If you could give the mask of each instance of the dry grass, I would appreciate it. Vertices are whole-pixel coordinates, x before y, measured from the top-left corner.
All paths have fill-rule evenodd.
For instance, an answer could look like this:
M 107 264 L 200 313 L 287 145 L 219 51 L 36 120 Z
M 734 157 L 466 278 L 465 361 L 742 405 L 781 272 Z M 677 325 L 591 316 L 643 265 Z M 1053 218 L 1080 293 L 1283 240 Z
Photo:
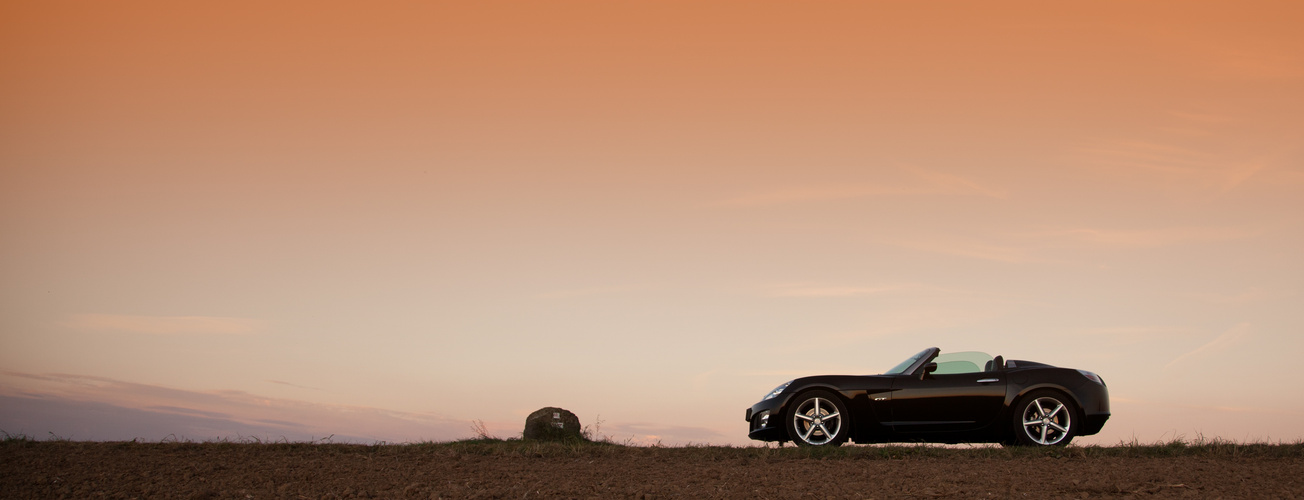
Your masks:
M 1156 443 L 1122 442 L 1112 446 L 1080 445 L 1043 448 L 982 445 L 965 446 L 911 445 L 850 445 L 834 448 L 690 445 L 684 446 L 637 446 L 608 439 L 562 441 L 558 442 L 496 438 L 483 431 L 482 423 L 476 438 L 447 442 L 351 444 L 331 443 L 328 438 L 311 442 L 272 441 L 256 438 L 195 442 L 169 438 L 157 443 L 135 441 L 125 442 L 76 442 L 58 438 L 42 440 L 0 432 L 0 449 L 69 446 L 74 447 L 155 448 L 191 449 L 209 447 L 255 452 L 259 450 L 317 450 L 328 453 L 356 453 L 382 455 L 410 455 L 549 457 L 607 457 L 637 455 L 641 456 L 711 458 L 721 460 L 881 460 L 938 459 L 1119 458 L 1203 457 L 1214 458 L 1304 458 L 1304 441 L 1284 442 L 1239 442 L 1217 438 L 1177 439 Z

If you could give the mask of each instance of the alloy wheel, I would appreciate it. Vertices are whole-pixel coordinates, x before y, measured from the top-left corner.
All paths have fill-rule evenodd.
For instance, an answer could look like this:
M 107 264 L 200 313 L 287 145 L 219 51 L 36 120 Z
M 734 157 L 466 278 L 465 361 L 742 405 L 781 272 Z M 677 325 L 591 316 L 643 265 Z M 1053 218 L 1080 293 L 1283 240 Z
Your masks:
M 843 420 L 837 406 L 832 401 L 819 397 L 812 397 L 802 402 L 796 409 L 793 415 L 797 438 L 810 445 L 824 445 L 833 440 L 840 432 Z
M 1071 426 L 1072 410 L 1060 401 L 1052 397 L 1040 397 L 1033 400 L 1024 407 L 1022 419 L 1024 433 L 1033 443 L 1041 445 L 1054 445 L 1060 443 L 1070 434 Z

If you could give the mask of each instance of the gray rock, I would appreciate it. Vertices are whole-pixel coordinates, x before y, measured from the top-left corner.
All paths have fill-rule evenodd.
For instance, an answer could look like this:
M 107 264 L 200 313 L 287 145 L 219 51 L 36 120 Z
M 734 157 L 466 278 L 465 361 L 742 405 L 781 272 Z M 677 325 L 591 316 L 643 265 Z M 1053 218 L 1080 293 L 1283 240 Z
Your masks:
M 580 423 L 578 417 L 570 411 L 561 408 L 551 407 L 545 407 L 532 413 L 527 417 L 523 435 L 524 439 L 549 440 L 583 440 Z

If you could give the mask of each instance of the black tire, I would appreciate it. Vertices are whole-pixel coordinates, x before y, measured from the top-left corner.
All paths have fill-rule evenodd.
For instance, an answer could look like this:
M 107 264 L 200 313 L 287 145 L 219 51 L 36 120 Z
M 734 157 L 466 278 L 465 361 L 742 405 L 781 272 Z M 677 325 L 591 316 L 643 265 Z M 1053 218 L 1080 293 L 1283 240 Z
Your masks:
M 1080 413 L 1072 399 L 1057 391 L 1045 389 L 1031 392 L 1020 399 L 1014 408 L 1012 419 L 1012 430 L 1013 436 L 1009 443 L 1020 446 L 1063 446 L 1068 444 L 1077 433 Z
M 785 422 L 790 439 L 799 446 L 839 446 L 847 440 L 850 431 L 851 419 L 845 405 L 837 395 L 829 391 L 813 390 L 802 394 L 795 398 L 786 415 Z

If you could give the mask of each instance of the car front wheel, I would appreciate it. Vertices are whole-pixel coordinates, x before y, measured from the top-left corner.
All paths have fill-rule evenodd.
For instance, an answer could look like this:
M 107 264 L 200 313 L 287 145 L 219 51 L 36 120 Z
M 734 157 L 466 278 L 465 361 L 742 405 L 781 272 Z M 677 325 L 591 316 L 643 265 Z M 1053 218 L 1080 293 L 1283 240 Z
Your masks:
M 1076 423 L 1077 409 L 1071 400 L 1058 392 L 1049 390 L 1033 391 L 1020 400 L 1014 411 L 1014 444 L 1029 446 L 1046 446 L 1067 445 L 1076 433 Z
M 788 415 L 787 424 L 789 436 L 798 446 L 838 446 L 845 442 L 849 433 L 850 421 L 848 413 L 840 398 L 831 392 L 817 390 L 802 394 L 797 398 Z

